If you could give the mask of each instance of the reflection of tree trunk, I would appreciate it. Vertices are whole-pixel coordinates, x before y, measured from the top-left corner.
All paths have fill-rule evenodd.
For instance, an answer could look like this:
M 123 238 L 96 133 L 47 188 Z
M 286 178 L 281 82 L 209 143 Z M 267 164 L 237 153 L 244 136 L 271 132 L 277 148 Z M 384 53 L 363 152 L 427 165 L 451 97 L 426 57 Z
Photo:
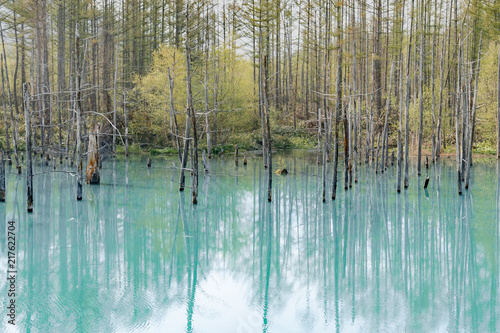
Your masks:
M 264 298 L 263 313 L 263 332 L 268 332 L 269 326 L 268 322 L 269 300 L 269 287 L 271 267 L 272 241 L 273 224 L 272 213 L 272 206 L 266 204 L 265 208 L 266 212 L 267 230 L 268 239 L 267 246 L 267 261 L 266 270 Z
M 194 307 L 196 290 L 197 280 L 198 252 L 199 243 L 198 232 L 199 227 L 196 215 L 196 210 L 192 209 L 192 220 L 194 228 L 193 233 L 190 232 L 190 227 L 188 223 L 187 224 L 184 215 L 185 215 L 183 198 L 180 198 L 181 202 L 181 207 L 183 219 L 183 227 L 185 235 L 186 247 L 186 253 L 188 264 L 187 271 L 188 269 L 188 287 L 187 320 L 187 327 L 186 332 L 194 332 L 192 324 L 192 320 L 194 312 Z

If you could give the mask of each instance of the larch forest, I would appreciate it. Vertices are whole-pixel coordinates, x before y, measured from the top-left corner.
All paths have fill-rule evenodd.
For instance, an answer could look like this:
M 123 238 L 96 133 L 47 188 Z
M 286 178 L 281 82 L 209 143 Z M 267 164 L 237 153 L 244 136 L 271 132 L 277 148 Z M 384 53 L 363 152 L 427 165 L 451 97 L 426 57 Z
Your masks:
M 262 150 L 263 166 L 269 169 L 269 197 L 271 201 L 272 148 L 317 147 L 317 162 L 330 169 L 343 165 L 343 171 L 323 181 L 323 199 L 329 186 L 335 200 L 337 183 L 343 179 L 345 190 L 357 181 L 357 167 L 367 162 L 381 174 L 389 167 L 389 153 L 396 154 L 397 192 L 409 185 L 408 162 L 410 154 L 418 154 L 418 175 L 426 158 L 432 163 L 444 153 L 456 152 L 458 192 L 468 188 L 472 152 L 477 146 L 500 157 L 500 76 L 497 69 L 500 32 L 500 3 L 475 1 L 359 1 L 301 0 L 204 1 L 126 0 L 119 1 L 39 0 L 5 1 L 2 12 L 2 97 L 4 120 L 1 139 L 4 158 L 21 170 L 21 154 L 40 154 L 49 159 L 70 159 L 77 167 L 77 196 L 80 200 L 85 160 L 88 156 L 87 181 L 98 182 L 98 151 L 128 154 L 131 148 L 177 151 L 180 159 L 180 191 L 184 188 L 184 174 L 192 148 L 193 204 L 197 202 L 198 154 L 204 149 L 209 159 L 216 153 L 240 147 Z

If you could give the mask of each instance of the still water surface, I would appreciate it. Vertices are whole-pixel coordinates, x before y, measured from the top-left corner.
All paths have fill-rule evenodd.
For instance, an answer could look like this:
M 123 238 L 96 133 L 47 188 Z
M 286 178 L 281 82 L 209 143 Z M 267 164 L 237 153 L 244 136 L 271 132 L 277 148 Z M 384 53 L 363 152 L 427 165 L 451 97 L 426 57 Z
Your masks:
M 38 160 L 36 164 L 34 214 L 25 213 L 25 179 L 11 173 L 8 177 L 7 203 L 0 203 L 0 221 L 17 220 L 17 326 L 7 325 L 7 280 L 0 278 L 1 332 L 444 332 L 500 332 L 499 251 L 499 215 L 500 181 L 497 160 L 485 159 L 474 163 L 471 189 L 461 197 L 457 195 L 453 160 L 445 159 L 426 171 L 417 184 L 415 165 L 411 166 L 410 188 L 399 195 L 395 193 L 394 167 L 376 178 L 371 168 L 361 167 L 358 183 L 345 192 L 341 180 L 336 201 L 321 202 L 321 167 L 315 164 L 315 154 L 304 152 L 281 153 L 289 175 L 273 178 L 273 203 L 267 203 L 267 183 L 260 156 L 250 157 L 248 165 L 236 167 L 231 157 L 210 160 L 210 175 L 200 177 L 199 204 L 192 206 L 189 191 L 178 193 L 178 170 L 173 168 L 174 158 L 153 158 L 153 168 L 147 169 L 145 161 L 136 157 L 104 161 L 100 186 L 84 186 L 84 201 L 75 201 L 75 178 L 66 173 L 54 173 Z M 0 228 L 0 275 L 5 276 L 7 261 L 7 223 Z M 427 171 L 431 179 L 427 192 L 422 187 Z

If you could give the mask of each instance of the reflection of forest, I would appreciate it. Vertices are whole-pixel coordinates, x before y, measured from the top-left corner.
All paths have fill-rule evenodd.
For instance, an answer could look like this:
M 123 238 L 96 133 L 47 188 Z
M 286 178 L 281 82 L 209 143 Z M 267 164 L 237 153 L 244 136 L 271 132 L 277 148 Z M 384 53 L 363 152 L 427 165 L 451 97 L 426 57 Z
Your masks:
M 154 169 L 148 170 L 138 161 L 108 161 L 102 172 L 102 186 L 86 186 L 87 195 L 82 203 L 73 200 L 74 179 L 66 173 L 46 173 L 35 176 L 35 209 L 33 215 L 24 214 L 24 181 L 9 175 L 8 194 L 14 204 L 0 207 L 0 219 L 19 219 L 18 241 L 20 321 L 25 330 L 50 331 L 139 331 L 164 325 L 170 309 L 183 308 L 182 316 L 176 319 L 189 332 L 203 330 L 201 318 L 212 308 L 220 308 L 219 298 L 200 305 L 199 297 L 218 294 L 219 290 L 207 290 L 208 280 L 218 279 L 220 289 L 231 279 L 242 284 L 238 298 L 260 316 L 257 331 L 330 329 L 364 331 L 497 331 L 499 251 L 498 210 L 500 187 L 492 162 L 475 165 L 475 192 L 457 198 L 452 166 L 445 163 L 428 170 L 432 181 L 427 192 L 416 185 L 401 195 L 395 195 L 391 171 L 373 178 L 371 169 L 361 169 L 361 182 L 348 191 L 342 191 L 334 203 L 321 204 L 319 168 L 307 159 L 287 156 L 285 160 L 291 174 L 276 179 L 272 203 L 267 203 L 265 175 L 258 160 L 249 160 L 249 167 L 236 169 L 233 163 L 222 159 L 211 161 L 212 175 L 202 178 L 198 206 L 190 205 L 190 194 L 177 192 L 177 171 L 164 168 L 169 164 L 154 160 Z M 5 242 L 6 233 L 1 233 L 1 243 Z M 36 173 L 44 169 L 38 162 Z

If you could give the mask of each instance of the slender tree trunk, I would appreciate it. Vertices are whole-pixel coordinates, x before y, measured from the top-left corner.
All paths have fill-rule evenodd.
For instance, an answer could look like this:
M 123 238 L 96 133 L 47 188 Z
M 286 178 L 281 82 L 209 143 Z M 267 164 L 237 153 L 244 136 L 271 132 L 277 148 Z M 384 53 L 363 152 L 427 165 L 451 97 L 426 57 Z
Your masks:
M 23 87 L 23 97 L 25 117 L 25 122 L 26 154 L 26 163 L 27 195 L 27 211 L 32 213 L 33 209 L 33 178 L 32 161 L 31 132 L 31 113 L 29 109 L 30 101 L 28 90 L 28 84 L 24 82 Z
M 466 168 L 465 189 L 468 189 L 469 185 L 470 175 L 470 169 L 472 162 L 472 152 L 474 136 L 477 105 L 477 98 L 478 84 L 480 69 L 481 55 L 482 33 L 481 31 L 478 52 L 478 57 L 477 71 L 475 74 L 474 96 L 473 101 L 471 122 L 469 138 L 468 153 Z
M 183 159 L 181 153 L 180 139 L 178 127 L 176 114 L 174 104 L 174 82 L 172 79 L 170 71 L 170 66 L 168 69 L 167 67 L 168 75 L 169 88 L 170 110 L 170 128 L 171 132 L 175 137 L 175 141 L 177 145 L 179 159 L 181 163 Z
M 392 84 L 394 68 L 394 62 L 392 62 L 391 65 L 389 88 L 387 92 L 386 111 L 384 124 L 383 133 L 382 138 L 383 136 L 382 149 L 382 161 L 381 172 L 383 173 L 386 166 L 387 161 L 386 160 L 385 151 L 387 150 L 388 142 L 388 121 L 391 104 L 391 100 Z
M 435 34 L 433 30 L 432 47 L 432 52 L 431 73 L 431 78 L 432 100 L 432 159 L 431 159 L 433 163 L 435 162 L 436 150 L 436 145 L 435 124 L 436 124 L 435 117 L 435 84 L 434 73 L 435 45 Z
M 211 144 L 211 137 L 209 121 L 209 113 L 208 90 L 208 73 L 209 51 L 209 47 L 208 24 L 208 12 L 207 14 L 207 26 L 205 44 L 205 63 L 204 84 L 204 88 L 205 110 L 205 117 L 206 129 L 207 145 L 207 149 L 209 158 L 211 158 L 212 149 Z
M 125 156 L 128 156 L 129 152 L 129 148 L 128 131 L 128 125 L 127 106 L 127 99 L 126 92 L 124 89 L 123 94 L 123 107 L 124 115 L 125 135 Z
M 59 124 L 58 129 L 59 135 L 60 157 L 59 155 L 60 163 L 62 163 L 63 148 L 62 141 L 62 113 L 64 105 L 63 98 L 64 100 L 65 80 L 65 43 L 66 39 L 65 30 L 65 26 L 66 22 L 65 17 L 65 0 L 59 0 L 58 9 L 58 63 L 57 61 L 58 75 L 57 79 L 58 87 L 58 116 Z
M 338 159 L 339 151 L 339 125 L 338 123 L 341 111 L 342 111 L 342 97 L 343 92 L 342 85 L 342 21 L 342 8 L 340 3 L 337 3 L 337 59 L 336 94 L 336 99 L 334 120 L 335 132 L 334 160 L 333 167 L 332 192 L 332 200 L 336 199 Z
M 193 165 L 192 192 L 192 203 L 197 205 L 198 185 L 198 141 L 196 123 L 196 117 L 194 109 L 192 93 L 191 80 L 191 53 L 189 38 L 189 2 L 187 2 L 186 7 L 186 65 L 187 75 L 186 79 L 187 83 L 187 107 L 190 114 L 193 130 L 193 152 L 192 159 Z
M 76 69 L 75 90 L 76 88 L 75 100 L 77 123 L 77 142 L 76 146 L 77 166 L 77 201 L 82 200 L 82 188 L 83 170 L 82 147 L 82 120 L 81 97 L 81 90 L 79 60 L 79 45 L 80 37 L 78 28 L 78 24 L 77 26 L 75 34 L 75 47 Z
M 423 42 L 423 32 L 421 35 L 420 50 L 420 54 L 419 85 L 419 96 L 420 100 L 419 117 L 419 124 L 418 147 L 418 152 L 417 169 L 417 173 L 419 177 L 421 174 L 421 165 L 422 145 L 423 123 L 423 75 L 424 77 L 423 69 L 423 65 L 424 61 L 423 52 L 424 47 Z
M 114 92 L 113 101 L 113 150 L 113 154 L 116 154 L 116 141 L 117 127 L 116 129 L 117 123 L 117 92 L 118 72 L 118 68 L 119 60 L 118 62 L 119 48 L 119 34 L 117 34 L 116 50 L 114 81 L 113 94 Z M 119 28 L 118 26 L 118 30 L 119 32 Z
M 460 196 L 462 193 L 462 189 L 461 178 L 462 180 L 461 171 L 461 167 L 462 163 L 461 162 L 460 149 L 459 120 L 460 108 L 461 94 L 464 92 L 461 92 L 461 72 L 462 50 L 462 38 L 460 34 L 459 41 L 459 54 L 457 66 L 457 91 L 456 89 L 457 96 L 456 101 L 455 120 L 456 142 L 456 153 L 457 173 L 457 177 L 458 192 Z
M 437 135 L 436 154 L 436 158 L 437 160 L 440 156 L 441 150 L 441 143 L 442 133 L 441 129 L 442 123 L 442 105 L 443 101 L 444 73 L 444 50 L 445 50 L 444 46 L 447 42 L 443 41 L 440 63 L 440 89 L 439 106 L 437 126 Z

